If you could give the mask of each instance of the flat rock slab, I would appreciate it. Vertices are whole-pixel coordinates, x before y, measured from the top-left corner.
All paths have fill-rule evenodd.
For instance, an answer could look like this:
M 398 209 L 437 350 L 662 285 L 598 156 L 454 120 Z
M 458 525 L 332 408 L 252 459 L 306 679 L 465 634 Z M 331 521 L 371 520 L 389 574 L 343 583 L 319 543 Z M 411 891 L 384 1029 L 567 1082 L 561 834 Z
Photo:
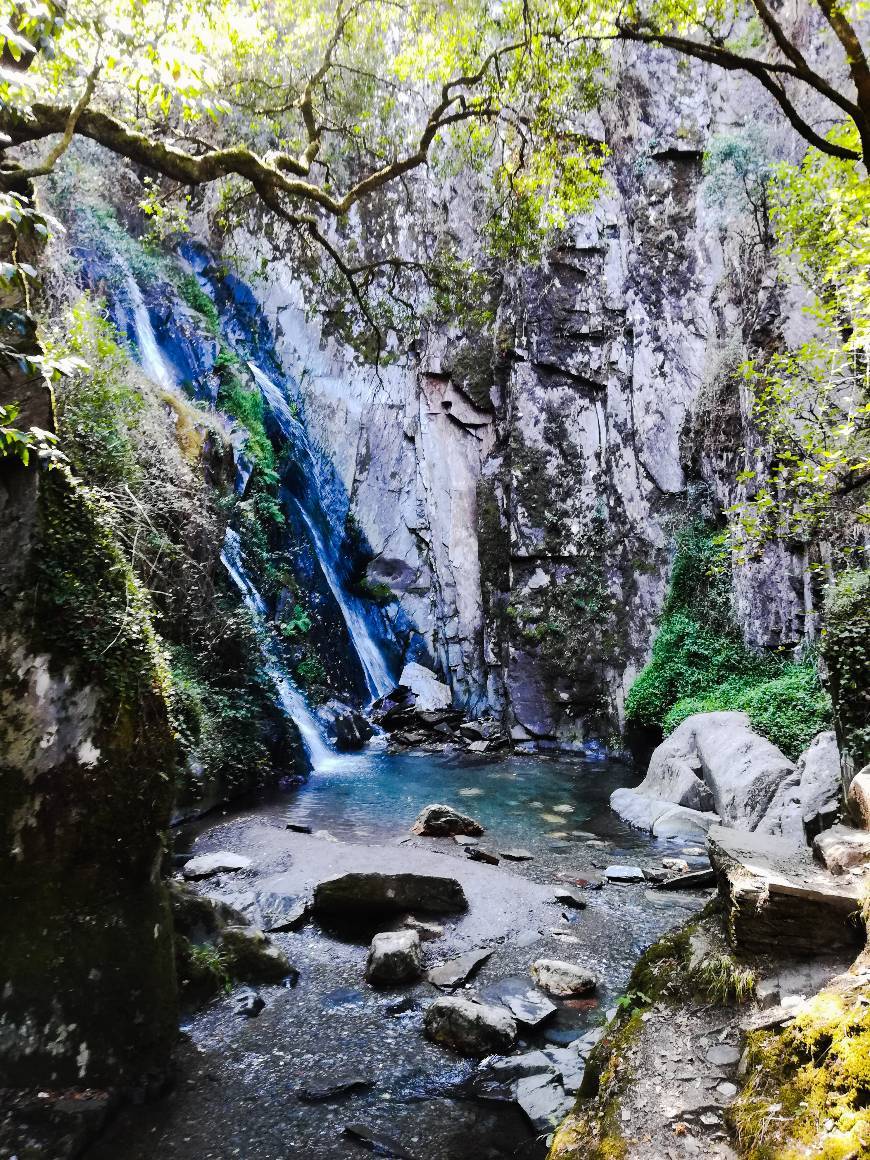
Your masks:
M 526 1115 L 535 1131 L 542 1134 L 554 1130 L 571 1110 L 574 1104 L 573 1096 L 568 1095 L 559 1080 L 542 1076 L 530 1076 L 518 1080 L 516 1087 L 516 1101 Z
M 693 871 L 680 874 L 674 877 L 655 884 L 654 889 L 667 891 L 680 890 L 696 890 L 716 885 L 716 874 L 712 869 Z
M 374 1131 L 362 1123 L 353 1123 L 344 1126 L 344 1134 L 368 1150 L 381 1157 L 393 1158 L 393 1160 L 416 1160 L 416 1158 L 397 1141 L 390 1137 Z
M 456 846 L 453 857 L 420 846 L 387 844 L 355 845 L 329 842 L 312 835 L 291 834 L 273 826 L 252 822 L 245 826 L 245 849 L 255 852 L 257 866 L 275 866 L 271 874 L 263 873 L 257 883 L 260 890 L 300 897 L 311 896 L 316 885 L 326 879 L 348 873 L 413 874 L 455 878 L 460 884 L 468 902 L 468 909 L 451 918 L 448 954 L 474 949 L 537 926 L 548 901 L 552 901 L 552 885 L 535 882 L 506 870 L 463 857 Z M 418 910 L 408 905 L 401 914 Z
M 454 988 L 466 982 L 478 968 L 492 955 L 492 950 L 481 948 L 466 953 L 443 963 L 431 969 L 428 973 L 427 977 L 430 982 L 441 988 Z
M 643 870 L 639 867 L 627 865 L 610 865 L 604 870 L 604 874 L 608 881 L 618 883 L 628 883 L 641 882 L 645 880 L 645 876 Z
M 258 926 L 266 932 L 277 932 L 295 930 L 305 922 L 310 908 L 310 900 L 306 898 L 296 898 L 271 892 L 256 892 L 254 896 L 254 904 L 259 920 Z
M 737 945 L 751 951 L 801 955 L 820 955 L 858 944 L 861 936 L 851 918 L 860 905 L 861 883 L 835 877 L 815 862 L 808 848 L 786 839 L 716 827 L 708 836 L 708 850 L 726 903 L 728 924 Z
M 253 863 L 249 857 L 225 851 L 217 852 L 199 855 L 189 860 L 183 867 L 183 874 L 186 879 L 195 880 L 206 878 L 220 873 L 241 871 L 249 869 Z
M 505 859 L 511 861 L 527 861 L 532 860 L 534 856 L 528 849 L 522 848 L 513 848 L 499 851 L 500 856 Z
M 521 977 L 509 977 L 485 988 L 481 993 L 481 997 L 484 1001 L 498 1003 L 506 1007 L 518 1022 L 530 1027 L 536 1027 L 556 1012 L 557 1007 L 540 989 Z
M 389 912 L 415 910 L 437 913 L 461 913 L 467 909 L 467 900 L 460 884 L 455 878 L 411 873 L 388 874 L 373 872 L 351 872 L 322 881 L 314 889 L 312 908 L 315 914 L 345 914 L 356 915 L 367 912 Z
M 302 1102 L 309 1103 L 323 1102 L 339 1098 L 344 1096 L 369 1090 L 374 1086 L 372 1080 L 357 1073 L 340 1073 L 333 1076 L 326 1076 L 301 1088 L 297 1092 L 298 1097 Z
M 862 871 L 866 868 L 870 868 L 870 831 L 857 829 L 839 824 L 818 834 L 813 843 L 813 851 L 816 858 L 834 875 L 839 875 L 854 871 Z

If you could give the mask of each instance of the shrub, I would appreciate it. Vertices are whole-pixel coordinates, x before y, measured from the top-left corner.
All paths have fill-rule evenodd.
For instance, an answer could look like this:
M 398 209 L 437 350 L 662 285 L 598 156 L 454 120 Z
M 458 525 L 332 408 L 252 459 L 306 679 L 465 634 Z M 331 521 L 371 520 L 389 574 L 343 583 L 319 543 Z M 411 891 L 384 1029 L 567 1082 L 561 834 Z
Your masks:
M 220 327 L 220 320 L 216 305 L 200 285 L 196 275 L 191 273 L 180 278 L 178 284 L 179 293 L 188 306 L 203 317 L 211 334 L 217 337 Z
M 747 713 L 754 727 L 795 760 L 817 732 L 830 727 L 832 711 L 830 697 L 823 689 L 813 661 L 796 664 L 750 651 L 743 642 L 733 618 L 729 582 L 719 538 L 702 525 L 692 524 L 679 535 L 669 591 L 650 660 L 634 682 L 626 699 L 626 720 L 645 727 L 660 726 L 666 735 L 691 714 L 735 709 Z

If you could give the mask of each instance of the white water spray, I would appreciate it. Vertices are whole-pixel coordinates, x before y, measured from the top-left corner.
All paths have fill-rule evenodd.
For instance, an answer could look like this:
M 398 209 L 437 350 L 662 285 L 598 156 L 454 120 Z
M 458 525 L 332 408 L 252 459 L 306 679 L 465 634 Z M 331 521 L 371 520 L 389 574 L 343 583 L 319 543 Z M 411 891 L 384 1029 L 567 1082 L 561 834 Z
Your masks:
M 324 740 L 319 724 L 309 708 L 302 693 L 287 676 L 273 654 L 268 642 L 264 640 L 262 646 L 267 671 L 275 686 L 281 706 L 296 725 L 314 769 L 321 769 L 336 761 L 336 756 Z M 238 533 L 228 527 L 221 556 L 221 560 L 242 595 L 244 602 L 260 624 L 268 613 L 265 603 L 245 570 Z
M 395 682 L 391 677 L 381 652 L 370 631 L 364 613 L 357 600 L 344 589 L 335 567 L 334 554 L 315 521 L 303 505 L 297 501 L 297 506 L 306 526 L 314 549 L 330 589 L 341 611 L 373 699 L 382 696 L 393 688 Z M 317 475 L 304 427 L 293 414 L 280 388 L 254 363 L 248 363 L 251 371 L 282 431 L 294 448 L 308 458 L 310 465 L 307 475 L 312 485 L 316 486 Z

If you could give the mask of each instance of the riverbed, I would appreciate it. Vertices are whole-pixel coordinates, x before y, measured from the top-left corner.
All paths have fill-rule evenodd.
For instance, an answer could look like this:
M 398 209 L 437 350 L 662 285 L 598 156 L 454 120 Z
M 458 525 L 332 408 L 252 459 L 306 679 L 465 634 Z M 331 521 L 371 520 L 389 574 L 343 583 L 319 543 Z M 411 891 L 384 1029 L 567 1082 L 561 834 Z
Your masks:
M 376 748 L 330 761 L 299 788 L 270 794 L 178 832 L 181 853 L 228 849 L 252 857 L 253 870 L 208 881 L 206 890 L 238 902 L 256 881 L 257 888 L 305 889 L 337 867 L 391 868 L 411 859 L 466 878 L 471 912 L 461 920 L 445 922 L 444 938 L 424 944 L 429 965 L 478 945 L 492 949 L 492 955 L 461 994 L 476 994 L 506 976 L 525 976 L 535 958 L 561 958 L 590 967 L 601 981 L 593 1000 L 564 1005 L 540 1030 L 522 1036 L 518 1050 L 569 1043 L 601 1024 L 625 987 L 634 960 L 650 942 L 704 904 L 704 896 L 653 892 L 647 884 L 607 884 L 602 871 L 614 862 L 656 868 L 664 857 L 685 852 L 685 843 L 654 841 L 625 826 L 607 808 L 611 790 L 637 780 L 622 763 L 581 757 L 516 755 L 494 758 L 428 753 L 392 754 Z M 438 992 L 429 982 L 378 992 L 363 981 L 367 936 L 308 925 L 294 933 L 272 935 L 300 972 L 296 987 L 261 987 L 266 1006 L 257 1019 L 239 1017 L 232 993 L 184 1019 L 177 1083 L 166 1099 L 125 1110 L 89 1155 L 95 1160 L 209 1160 L 230 1157 L 271 1160 L 299 1157 L 354 1158 L 366 1153 L 343 1132 L 348 1124 L 363 1124 L 383 1134 L 415 1160 L 469 1160 L 473 1158 L 538 1160 L 546 1154 L 545 1134 L 536 1135 L 521 1110 L 509 1102 L 482 1101 L 469 1088 L 477 1066 L 422 1037 L 423 1011 Z M 471 862 L 453 840 L 410 838 L 409 829 L 420 808 L 433 801 L 445 802 L 476 817 L 487 828 L 481 843 L 495 852 L 523 848 L 533 856 L 527 861 L 502 861 L 497 869 Z M 350 1073 L 368 1085 L 344 1096 L 313 1104 L 299 1099 L 300 1088 Z M 586 909 L 565 909 L 549 896 L 557 885 L 579 881 Z M 287 830 L 287 824 L 310 828 L 310 835 Z

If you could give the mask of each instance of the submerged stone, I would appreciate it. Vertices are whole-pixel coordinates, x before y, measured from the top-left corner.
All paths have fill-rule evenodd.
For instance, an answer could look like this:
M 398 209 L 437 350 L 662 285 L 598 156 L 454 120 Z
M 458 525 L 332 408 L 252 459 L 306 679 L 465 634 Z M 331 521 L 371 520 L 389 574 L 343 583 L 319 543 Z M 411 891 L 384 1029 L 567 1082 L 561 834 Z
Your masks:
M 544 993 L 526 979 L 518 977 L 509 977 L 487 987 L 482 992 L 483 999 L 501 1004 L 507 1008 L 518 1022 L 530 1027 L 535 1027 L 554 1014 L 557 1008 Z

